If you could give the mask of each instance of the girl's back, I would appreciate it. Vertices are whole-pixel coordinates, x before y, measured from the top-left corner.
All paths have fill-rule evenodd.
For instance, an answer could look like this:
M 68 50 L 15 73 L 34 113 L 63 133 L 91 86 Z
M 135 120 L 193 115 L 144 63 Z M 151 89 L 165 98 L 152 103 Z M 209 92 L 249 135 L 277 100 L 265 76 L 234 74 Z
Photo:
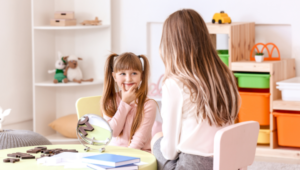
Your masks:
M 154 150 L 159 146 L 161 152 L 153 153 L 158 157 L 163 154 L 163 158 L 158 158 L 159 166 L 162 164 L 168 164 L 168 168 L 173 169 L 174 167 L 183 168 L 191 164 L 196 165 L 188 169 L 212 169 L 212 161 L 214 136 L 217 131 L 233 123 L 237 116 L 239 108 L 239 95 L 235 78 L 227 66 L 221 61 L 211 40 L 206 24 L 200 15 L 196 11 L 189 9 L 184 9 L 175 12 L 168 17 L 164 23 L 160 47 L 160 54 L 165 66 L 164 83 L 162 90 L 162 101 L 163 137 L 159 144 L 155 143 Z M 165 160 L 175 160 L 169 163 Z
M 188 89 L 183 83 L 175 79 L 170 78 L 165 81 L 164 87 L 164 98 L 174 98 L 172 101 L 168 100 L 163 100 L 162 112 L 163 120 L 169 119 L 169 117 L 173 117 L 171 121 L 164 121 L 164 131 L 169 131 L 167 136 L 174 136 L 170 138 L 164 138 L 161 144 L 161 148 L 163 148 L 164 156 L 171 158 L 177 153 L 176 149 L 184 153 L 196 155 L 209 156 L 213 156 L 213 150 L 214 136 L 217 131 L 227 126 L 227 125 L 222 126 L 210 125 L 208 121 L 197 116 L 197 103 L 194 103 L 190 98 L 191 94 Z M 177 142 L 171 142 L 172 138 L 178 139 Z M 174 151 L 167 148 L 176 148 Z M 175 112 L 169 112 L 170 108 Z M 175 145 L 170 147 L 170 143 Z M 173 115 L 168 115 L 167 113 L 171 113 Z M 169 127 L 178 127 L 174 129 Z M 175 106 L 174 103 L 178 103 Z

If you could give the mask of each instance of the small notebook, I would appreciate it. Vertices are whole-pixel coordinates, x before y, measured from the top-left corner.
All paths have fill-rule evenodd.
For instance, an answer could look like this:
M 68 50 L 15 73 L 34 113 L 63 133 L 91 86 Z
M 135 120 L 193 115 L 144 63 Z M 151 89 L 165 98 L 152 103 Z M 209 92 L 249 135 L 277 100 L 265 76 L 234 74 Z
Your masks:
M 93 169 L 96 170 L 138 170 L 138 166 L 134 164 L 125 165 L 116 167 L 107 166 L 96 164 L 87 164 L 88 167 Z
M 86 163 L 95 164 L 104 165 L 114 167 L 131 164 L 135 163 L 139 163 L 140 162 L 140 158 L 134 157 L 125 156 L 112 154 L 100 154 L 98 155 L 97 155 L 85 157 L 82 158 L 82 162 Z

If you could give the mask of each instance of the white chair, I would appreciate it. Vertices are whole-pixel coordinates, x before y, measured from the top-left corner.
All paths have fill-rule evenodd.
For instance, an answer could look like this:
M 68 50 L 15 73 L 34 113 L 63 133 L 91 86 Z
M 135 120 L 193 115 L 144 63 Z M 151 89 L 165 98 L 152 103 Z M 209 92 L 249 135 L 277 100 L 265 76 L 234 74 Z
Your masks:
M 213 170 L 247 170 L 247 166 L 249 166 L 253 163 L 255 156 L 256 149 L 259 130 L 259 123 L 255 121 L 246 122 L 235 124 L 222 129 L 217 132 L 215 136 L 214 143 L 214 155 Z

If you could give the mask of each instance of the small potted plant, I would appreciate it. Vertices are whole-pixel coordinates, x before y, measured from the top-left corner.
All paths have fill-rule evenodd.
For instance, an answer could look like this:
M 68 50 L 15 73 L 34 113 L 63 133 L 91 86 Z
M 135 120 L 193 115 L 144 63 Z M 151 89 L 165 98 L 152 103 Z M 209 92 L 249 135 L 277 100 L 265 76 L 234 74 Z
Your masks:
M 264 59 L 264 53 L 258 53 L 260 52 L 256 53 L 255 58 L 256 62 L 262 62 Z

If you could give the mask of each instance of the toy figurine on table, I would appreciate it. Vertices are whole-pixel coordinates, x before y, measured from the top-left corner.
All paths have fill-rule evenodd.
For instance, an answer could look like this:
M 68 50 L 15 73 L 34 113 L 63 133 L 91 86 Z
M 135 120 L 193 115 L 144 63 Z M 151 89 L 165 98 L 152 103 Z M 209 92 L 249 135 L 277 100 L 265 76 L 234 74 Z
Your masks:
M 229 17 L 227 13 L 224 13 L 224 11 L 219 12 L 221 13 L 215 13 L 212 20 L 212 23 L 216 23 L 216 22 L 220 24 L 224 24 L 227 23 L 231 24 L 231 22 L 232 22 L 230 17 Z

